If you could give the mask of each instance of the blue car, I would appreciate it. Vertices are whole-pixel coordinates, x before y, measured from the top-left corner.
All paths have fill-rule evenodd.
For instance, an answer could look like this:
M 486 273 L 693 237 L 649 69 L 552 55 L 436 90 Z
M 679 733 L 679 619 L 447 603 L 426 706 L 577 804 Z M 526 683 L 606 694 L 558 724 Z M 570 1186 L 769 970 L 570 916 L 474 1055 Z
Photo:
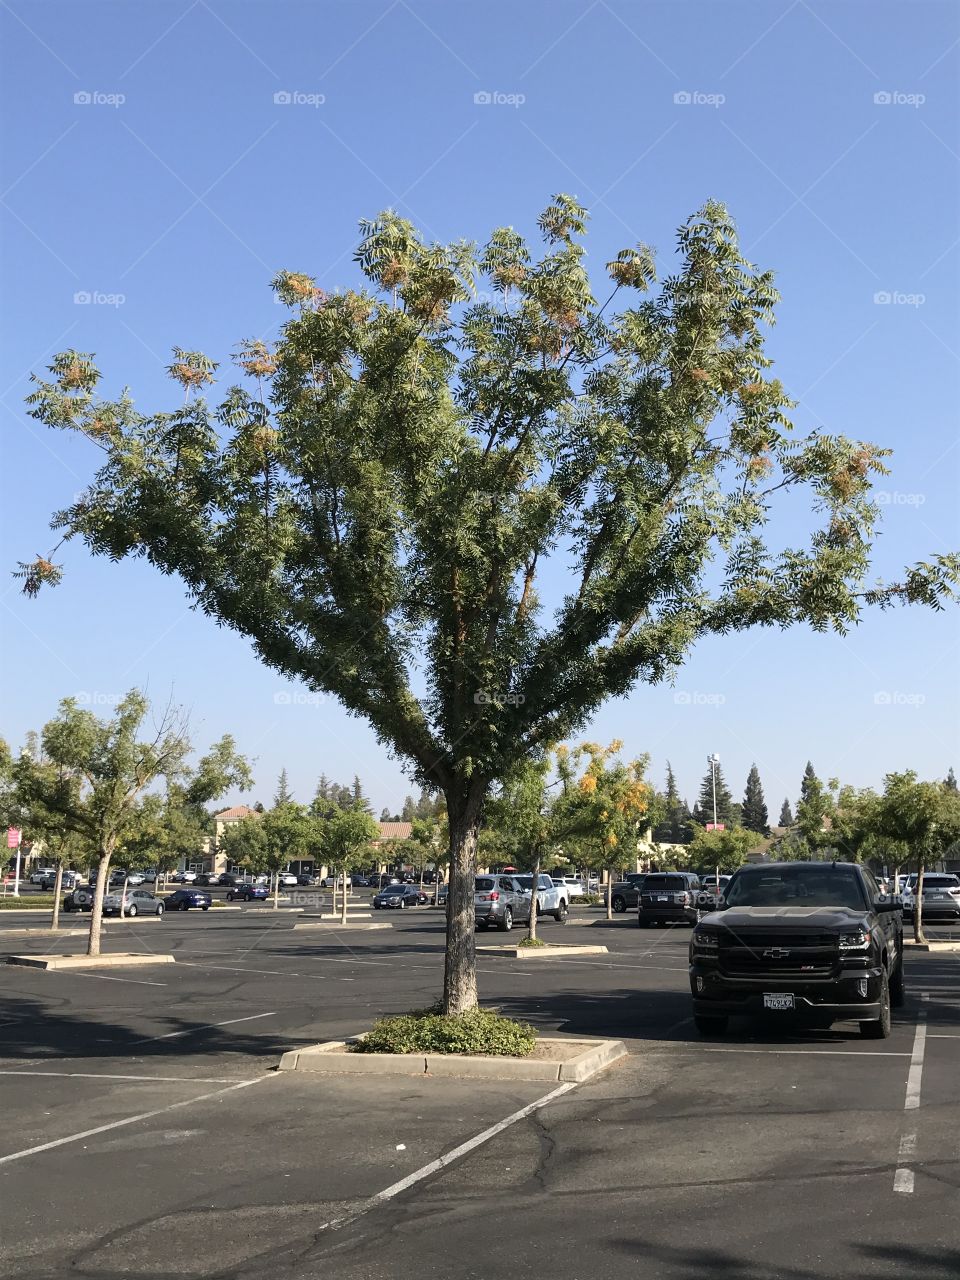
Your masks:
M 270 894 L 267 886 L 258 884 L 240 884 L 228 890 L 225 899 L 229 902 L 235 899 L 243 901 L 266 900 Z
M 204 911 L 209 910 L 212 903 L 211 894 L 191 888 L 177 889 L 165 899 L 166 909 L 186 911 L 191 908 L 199 908 Z

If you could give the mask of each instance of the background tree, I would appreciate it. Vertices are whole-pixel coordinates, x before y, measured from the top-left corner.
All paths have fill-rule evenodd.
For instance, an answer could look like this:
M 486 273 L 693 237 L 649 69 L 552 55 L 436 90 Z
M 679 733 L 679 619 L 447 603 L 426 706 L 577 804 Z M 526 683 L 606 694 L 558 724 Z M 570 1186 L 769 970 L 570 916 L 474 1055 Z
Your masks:
M 707 771 L 701 783 L 698 799 L 693 810 L 693 818 L 703 828 L 714 822 L 714 780 L 713 775 L 715 770 L 716 802 L 716 822 L 731 825 L 732 796 L 726 784 L 721 765 L 718 764 Z
M 801 788 L 801 794 L 796 813 L 795 824 L 799 836 L 809 852 L 816 852 L 829 842 L 829 834 L 825 832 L 824 820 L 831 812 L 833 806 L 830 794 L 814 771 L 809 761 L 805 770 Z
M 771 276 L 743 258 L 728 210 L 709 201 L 679 228 L 678 256 L 656 289 L 653 256 L 645 246 L 623 248 L 607 265 L 606 300 L 595 300 L 584 265 L 586 210 L 559 194 L 538 219 L 545 247 L 535 252 L 513 228 L 497 228 L 484 246 L 423 243 L 411 224 L 392 211 L 364 223 L 356 258 L 368 287 L 327 295 L 308 276 L 282 271 L 273 284 L 292 314 L 275 351 L 259 340 L 242 343 L 236 359 L 251 388 L 230 387 L 215 408 L 201 397 L 218 368 L 205 354 L 176 348 L 168 372 L 184 393 L 173 410 L 142 414 L 126 393 L 112 400 L 98 396 L 99 372 L 87 353 L 59 353 L 27 401 L 36 419 L 83 435 L 103 455 L 92 485 L 53 523 L 100 555 L 146 557 L 163 572 L 180 576 L 198 607 L 251 639 L 260 657 L 283 674 L 337 697 L 410 765 L 419 784 L 444 793 L 450 822 L 452 867 L 443 1008 L 455 1013 L 477 1004 L 473 878 L 483 806 L 492 786 L 526 758 L 582 728 L 608 698 L 671 676 L 700 637 L 764 626 L 846 631 L 866 606 L 915 601 L 939 608 L 960 574 L 958 557 L 938 555 L 890 585 L 867 585 L 878 507 L 870 502 L 871 478 L 884 472 L 884 449 L 836 435 L 795 436 L 787 417 L 790 402 L 763 348 L 778 296 Z M 810 518 L 796 545 L 772 550 L 764 531 L 786 497 L 796 528 L 799 490 Z M 54 550 L 17 569 L 28 595 L 63 577 Z M 559 579 L 572 585 L 561 600 L 539 597 Z
M 914 771 L 886 774 L 883 794 L 874 810 L 876 826 L 882 834 L 905 845 L 916 865 L 917 881 L 914 893 L 914 934 L 917 942 L 927 942 L 923 926 L 923 878 L 927 864 L 931 861 L 938 862 L 960 839 L 960 795 L 941 782 L 921 782 Z
M 370 856 L 370 844 L 379 834 L 379 828 L 372 816 L 360 807 L 349 809 L 341 809 L 325 821 L 323 832 L 323 845 L 325 861 L 333 868 L 335 877 L 339 873 L 343 878 L 344 889 L 341 898 L 341 924 L 345 926 L 347 922 L 347 901 L 346 882 L 349 871 L 358 867 Z
M 948 770 L 948 773 L 944 781 L 944 785 L 949 791 L 958 792 L 958 782 L 952 765 Z
M 721 873 L 733 871 L 745 863 L 749 852 L 756 846 L 756 834 L 740 827 L 717 831 L 708 831 L 698 826 L 689 847 L 690 865 L 702 874 L 712 874 L 719 869 Z
M 689 843 L 692 837 L 692 816 L 685 802 L 680 796 L 672 766 L 668 760 L 665 791 L 661 794 L 661 806 L 663 817 L 653 830 L 653 840 L 658 843 L 684 844 Z
M 294 797 L 289 787 L 287 769 L 283 767 L 279 776 L 276 791 L 274 796 L 273 805 L 275 809 L 281 808 L 294 803 Z
M 262 826 L 263 816 L 245 818 L 239 822 L 230 824 L 225 830 L 221 839 L 221 845 L 230 861 L 245 868 L 255 877 L 266 873 L 268 866 L 268 854 L 266 838 Z
M 768 815 L 758 769 L 754 762 L 749 772 L 746 784 L 742 809 L 742 825 L 744 829 L 764 835 L 769 834 Z
M 89 710 L 81 710 L 73 697 L 60 702 L 58 716 L 44 727 L 42 734 L 43 757 L 51 768 L 22 755 L 18 767 L 18 785 L 46 811 L 61 815 L 65 829 L 77 833 L 97 854 L 97 874 L 87 951 L 92 956 L 100 954 L 103 900 L 109 876 L 110 861 L 121 842 L 133 832 L 139 798 L 155 781 L 180 778 L 190 748 L 185 717 L 168 704 L 149 736 L 142 737 L 150 705 L 144 694 L 134 689 L 124 697 L 109 720 L 101 720 Z
M 785 798 L 782 805 L 778 821 L 778 825 L 783 828 L 793 827 L 794 819 L 790 804 L 789 799 Z

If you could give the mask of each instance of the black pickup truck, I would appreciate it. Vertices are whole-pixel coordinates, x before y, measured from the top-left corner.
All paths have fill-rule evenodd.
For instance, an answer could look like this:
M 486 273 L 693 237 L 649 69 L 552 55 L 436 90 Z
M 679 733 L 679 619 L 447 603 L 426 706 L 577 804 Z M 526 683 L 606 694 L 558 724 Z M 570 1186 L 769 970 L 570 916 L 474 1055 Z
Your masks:
M 696 1028 L 704 1035 L 723 1033 L 730 1015 L 800 1015 L 820 1027 L 841 1019 L 857 1020 L 865 1038 L 886 1038 L 891 1032 L 891 1007 L 903 1004 L 904 994 L 901 903 L 898 897 L 882 894 L 870 870 L 855 863 L 791 862 L 753 865 L 738 869 L 725 889 L 720 909 L 703 917 L 696 926 L 690 944 L 690 979 Z

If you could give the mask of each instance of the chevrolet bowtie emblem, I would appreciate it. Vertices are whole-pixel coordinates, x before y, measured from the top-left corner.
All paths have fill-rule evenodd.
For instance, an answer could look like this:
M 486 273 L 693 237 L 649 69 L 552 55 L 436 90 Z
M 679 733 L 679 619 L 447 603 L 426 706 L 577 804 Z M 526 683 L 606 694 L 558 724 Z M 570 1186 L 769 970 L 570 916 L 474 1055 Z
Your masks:
M 789 949 L 775 947 L 764 950 L 762 954 L 764 958 L 771 958 L 778 959 L 788 957 L 791 953 Z

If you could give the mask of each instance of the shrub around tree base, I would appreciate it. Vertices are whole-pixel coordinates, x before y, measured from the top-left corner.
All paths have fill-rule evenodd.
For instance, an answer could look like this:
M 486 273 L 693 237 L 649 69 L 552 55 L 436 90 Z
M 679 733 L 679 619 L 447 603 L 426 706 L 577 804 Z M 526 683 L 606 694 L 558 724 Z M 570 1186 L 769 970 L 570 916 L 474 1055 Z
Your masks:
M 541 947 L 547 945 L 543 939 L 528 936 L 520 940 L 518 944 L 519 947 Z
M 352 1051 L 364 1053 L 440 1053 L 522 1057 L 532 1053 L 536 1042 L 536 1032 L 530 1025 L 514 1021 L 488 1009 L 475 1008 L 459 1015 L 444 1015 L 431 1009 L 379 1020 L 368 1035 L 351 1047 Z

